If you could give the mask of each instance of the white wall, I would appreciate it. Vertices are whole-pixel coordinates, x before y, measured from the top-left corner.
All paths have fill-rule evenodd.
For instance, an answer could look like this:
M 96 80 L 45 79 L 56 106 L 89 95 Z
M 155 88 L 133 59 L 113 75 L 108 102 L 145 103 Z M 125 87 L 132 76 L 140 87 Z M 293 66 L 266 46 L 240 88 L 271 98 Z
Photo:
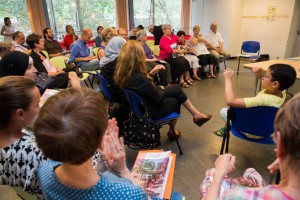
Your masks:
M 248 40 L 252 40 L 259 41 L 261 45 L 260 53 L 266 53 L 270 55 L 271 59 L 275 59 L 277 58 L 281 59 L 285 57 L 285 53 L 287 48 L 287 43 L 292 19 L 295 0 L 255 0 L 244 0 L 244 4 L 243 11 L 241 33 L 240 42 Z M 277 6 L 277 16 L 275 21 L 267 21 L 265 17 L 267 14 L 268 6 Z
M 192 27 L 198 23 L 201 27 L 201 31 L 204 36 L 210 31 L 210 24 L 214 21 L 218 23 L 218 31 L 221 33 L 224 40 L 224 44 L 223 45 L 226 50 L 230 52 L 238 52 L 240 49 L 240 42 L 239 40 L 241 32 L 240 29 L 242 21 L 241 19 L 242 13 L 243 4 L 243 0 L 194 0 L 192 6 Z M 237 53 L 233 53 L 234 56 Z
M 260 41 L 261 45 L 261 53 L 269 53 L 272 59 L 280 58 L 284 58 L 286 53 L 290 51 L 291 40 L 289 40 L 289 36 L 291 28 L 291 24 L 294 12 L 295 0 L 193 0 L 192 9 L 192 26 L 199 24 L 202 28 L 201 32 L 205 35 L 209 32 L 209 26 L 212 21 L 216 21 L 218 24 L 218 31 L 222 34 L 224 41 L 224 48 L 228 50 L 233 56 L 240 52 L 241 45 L 243 41 L 250 40 Z M 271 22 L 266 20 L 268 6 L 277 6 L 277 16 L 276 20 Z M 297 11 L 300 8 L 295 8 Z

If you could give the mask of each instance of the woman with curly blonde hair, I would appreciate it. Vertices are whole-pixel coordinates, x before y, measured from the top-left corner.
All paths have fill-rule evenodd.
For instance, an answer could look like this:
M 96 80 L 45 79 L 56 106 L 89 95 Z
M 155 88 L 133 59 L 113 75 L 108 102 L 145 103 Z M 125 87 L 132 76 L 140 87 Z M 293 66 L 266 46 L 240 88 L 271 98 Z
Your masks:
M 201 127 L 205 122 L 210 121 L 211 115 L 206 115 L 198 111 L 193 105 L 186 95 L 178 85 L 167 86 L 163 92 L 161 89 L 155 87 L 152 81 L 152 74 L 153 74 L 160 70 L 164 70 L 164 66 L 157 66 L 152 69 L 149 73 L 147 73 L 145 59 L 145 54 L 143 49 L 140 43 L 136 41 L 128 41 L 121 47 L 118 59 L 114 76 L 115 82 L 122 89 L 126 88 L 135 92 L 142 97 L 146 104 L 149 110 L 151 116 L 153 120 L 164 117 L 174 112 L 180 113 L 180 108 L 181 104 L 192 114 L 194 123 Z M 169 128 L 168 136 L 171 140 L 173 135 L 171 128 Z M 179 137 L 181 131 L 176 131 L 176 136 Z M 172 121 L 175 128 L 176 123 L 176 120 Z
M 117 33 L 115 29 L 108 27 L 110 28 L 105 28 L 102 33 L 102 41 L 101 43 L 97 54 L 99 59 L 102 59 L 104 56 L 105 48 L 111 38 L 117 35 Z

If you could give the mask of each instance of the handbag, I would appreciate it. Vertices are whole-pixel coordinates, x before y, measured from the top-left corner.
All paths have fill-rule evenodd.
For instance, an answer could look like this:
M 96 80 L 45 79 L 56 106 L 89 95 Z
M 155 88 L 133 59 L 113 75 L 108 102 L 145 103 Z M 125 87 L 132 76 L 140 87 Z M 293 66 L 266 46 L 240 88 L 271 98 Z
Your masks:
M 44 91 L 48 88 L 52 88 L 51 87 L 54 82 L 54 78 L 50 76 L 48 76 L 48 74 L 44 72 L 40 72 L 42 73 L 37 73 L 35 80 L 36 81 L 36 85 L 43 91 Z
M 269 54 L 260 54 L 259 58 L 256 59 L 256 62 L 268 61 L 269 59 Z
M 124 139 L 125 144 L 130 148 L 137 149 L 146 149 L 150 148 L 152 149 L 160 144 L 160 131 L 159 133 L 160 126 L 151 119 L 145 116 L 144 116 L 140 118 L 135 118 L 131 115 L 124 123 L 123 131 Z

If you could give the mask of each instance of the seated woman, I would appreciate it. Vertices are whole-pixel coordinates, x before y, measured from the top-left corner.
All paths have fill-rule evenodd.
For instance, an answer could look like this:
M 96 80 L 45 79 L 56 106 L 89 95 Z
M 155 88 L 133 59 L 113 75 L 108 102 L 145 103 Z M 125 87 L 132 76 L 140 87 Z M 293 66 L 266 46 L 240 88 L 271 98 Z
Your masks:
M 100 59 L 101 60 L 104 56 L 105 49 L 108 43 L 111 38 L 117 35 L 116 31 L 114 30 L 116 29 L 110 28 L 105 28 L 102 33 L 102 41 L 98 50 L 97 56 L 98 54 L 98 59 Z
M 209 78 L 216 78 L 213 71 L 213 57 L 208 50 L 207 47 L 211 46 L 202 36 L 200 33 L 200 27 L 199 25 L 195 25 L 193 28 L 194 35 L 189 40 L 188 44 L 190 47 L 190 48 L 194 50 L 195 54 L 199 59 L 199 63 L 204 69 L 208 64 L 209 66 Z
M 170 65 L 167 62 L 161 61 L 154 56 L 151 50 L 146 43 L 147 39 L 146 31 L 142 30 L 139 30 L 136 35 L 137 39 L 141 44 L 145 52 L 146 56 L 146 63 L 148 67 L 148 69 L 146 70 L 150 71 L 157 65 L 163 65 L 165 69 L 166 70 L 163 70 L 159 71 L 158 76 L 159 74 L 159 80 L 155 79 L 156 82 L 158 82 L 158 85 L 167 86 L 169 82 L 170 84 L 172 81 L 171 73 L 170 69 Z
M 0 78 L 0 159 L 0 185 L 18 186 L 29 193 L 36 194 L 41 197 L 41 191 L 37 181 L 37 170 L 39 166 L 45 158 L 40 150 L 38 149 L 33 135 L 28 134 L 22 129 L 29 125 L 36 117 L 39 111 L 40 94 L 38 89 L 33 81 L 26 77 L 18 76 L 9 76 Z
M 33 60 L 34 66 L 37 70 L 39 72 L 43 72 L 54 78 L 53 88 L 65 88 L 68 86 L 69 80 L 72 82 L 72 79 L 78 79 L 77 73 L 73 72 L 69 72 L 65 73 L 62 69 L 58 69 L 53 65 L 50 62 L 46 57 L 43 52 L 41 52 L 44 48 L 44 42 L 41 35 L 38 35 L 33 33 L 29 35 L 28 35 L 26 39 L 27 44 L 32 50 L 30 54 Z
M 40 113 L 34 125 L 34 130 L 38 146 L 50 160 L 48 162 L 44 162 L 38 171 L 38 176 L 45 199 L 131 199 L 148 200 L 147 195 L 132 176 L 126 165 L 126 159 L 124 143 L 122 138 L 118 139 L 118 129 L 116 121 L 114 119 L 106 121 L 107 116 L 106 105 L 101 94 L 89 88 L 71 88 L 60 92 L 56 95 L 49 98 L 41 109 Z M 112 172 L 97 172 L 91 164 L 94 153 L 100 148 L 107 164 Z
M 193 105 L 186 95 L 178 85 L 172 85 L 166 87 L 164 92 L 156 88 L 153 84 L 151 78 L 147 73 L 145 59 L 145 54 L 143 49 L 139 42 L 135 41 L 128 41 L 120 48 L 120 54 L 118 58 L 116 69 L 114 77 L 115 82 L 120 88 L 132 90 L 141 96 L 145 102 L 149 110 L 152 119 L 156 119 L 164 117 L 174 112 L 180 113 L 180 108 L 181 104 L 192 114 L 194 123 L 200 126 L 211 119 L 211 115 L 205 115 L 197 110 Z M 171 128 L 169 128 L 168 136 L 172 138 L 173 134 Z M 176 126 L 176 120 L 174 120 L 173 125 Z M 155 67 L 154 70 L 160 70 Z M 178 131 L 177 135 L 180 133 Z
M 187 45 L 186 47 L 185 41 L 185 37 L 186 35 L 184 31 L 180 30 L 177 32 L 177 36 L 178 36 L 180 40 L 179 45 L 180 43 L 179 48 L 181 49 L 185 49 L 189 50 L 189 52 L 183 55 L 181 56 L 183 56 L 189 61 L 190 65 L 190 66 L 193 70 L 193 77 L 191 77 L 195 80 L 200 80 L 202 79 L 198 77 L 197 72 L 200 67 L 199 62 L 199 60 L 197 56 L 196 56 L 194 51 L 190 51 L 193 49 L 190 49 Z
M 50 89 L 57 88 L 55 84 L 50 84 L 45 88 L 40 87 L 39 85 L 40 78 L 37 77 L 37 74 L 42 74 L 43 77 L 47 77 L 49 75 L 44 72 L 37 72 L 33 64 L 33 61 L 31 57 L 24 53 L 17 51 L 13 51 L 15 52 L 10 52 L 6 54 L 0 62 L 0 77 L 17 75 L 18 76 L 25 76 L 35 81 L 38 88 L 41 94 L 46 90 L 44 89 Z M 70 85 L 73 87 L 80 87 L 80 80 L 76 74 L 76 73 L 71 72 L 73 73 L 69 73 L 70 79 Z
M 223 178 L 235 170 L 235 156 L 228 154 L 220 155 L 215 162 L 215 166 L 214 173 L 210 176 L 214 176 L 212 182 L 208 181 L 205 188 L 208 190 L 207 194 L 205 189 L 201 189 L 205 192 L 201 194 L 204 199 L 234 199 L 238 197 L 241 199 L 299 199 L 300 195 L 299 192 L 300 176 L 299 172 L 300 160 L 300 120 L 299 122 L 300 114 L 300 94 L 298 93 L 282 107 L 278 110 L 274 123 L 274 140 L 276 144 L 275 152 L 277 159 L 268 167 L 270 173 L 274 173 L 280 168 L 281 178 L 279 185 L 270 185 L 266 187 L 252 188 L 242 187 L 230 188 L 224 191 L 220 198 L 220 191 Z
M 162 27 L 164 34 L 159 43 L 160 51 L 159 58 L 164 60 L 170 64 L 171 68 L 171 72 L 173 80 L 173 82 L 178 82 L 181 87 L 183 87 L 188 88 L 192 81 L 189 74 L 190 65 L 188 60 L 181 56 L 176 56 L 176 54 L 184 54 L 188 52 L 187 50 L 181 49 L 177 49 L 177 45 L 179 41 L 179 38 L 175 35 L 172 34 L 172 28 L 170 24 L 164 24 Z

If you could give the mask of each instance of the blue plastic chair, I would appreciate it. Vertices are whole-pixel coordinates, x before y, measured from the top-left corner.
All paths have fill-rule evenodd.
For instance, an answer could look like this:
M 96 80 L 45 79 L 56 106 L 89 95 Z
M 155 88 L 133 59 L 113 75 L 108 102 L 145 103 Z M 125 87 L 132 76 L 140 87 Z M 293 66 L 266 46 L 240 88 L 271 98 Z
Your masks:
M 274 121 L 278 108 L 274 107 L 266 106 L 258 106 L 260 107 L 244 108 L 237 108 L 231 107 L 228 109 L 227 122 L 227 129 L 224 137 L 222 143 L 220 154 L 223 154 L 225 145 L 225 153 L 228 153 L 229 145 L 230 132 L 237 137 L 244 140 L 257 143 L 264 144 L 275 144 L 271 136 L 273 133 L 273 125 Z M 263 137 L 260 139 L 252 139 L 246 136 L 242 133 L 247 133 L 256 136 Z
M 98 71 L 96 71 L 96 74 L 98 79 L 100 83 L 100 88 L 103 93 L 104 96 L 106 100 L 108 100 L 110 102 L 109 109 L 112 108 L 113 105 L 112 96 L 109 90 L 109 84 L 107 80 L 101 75 L 100 75 Z
M 124 92 L 127 100 L 132 111 L 134 115 L 138 118 L 145 116 L 146 110 L 147 108 L 145 103 L 141 97 L 136 93 L 130 90 L 125 89 Z M 180 144 L 179 143 L 177 137 L 175 137 L 175 131 L 174 127 L 171 122 L 174 120 L 179 118 L 180 116 L 180 114 L 174 112 L 170 114 L 169 115 L 159 119 L 153 119 L 153 121 L 159 125 L 161 128 L 161 126 L 166 124 L 170 125 L 171 128 L 173 133 L 174 133 L 174 137 L 178 147 L 181 156 L 182 155 L 183 155 Z
M 241 48 L 241 52 L 239 58 L 238 65 L 237 74 L 239 73 L 240 59 L 242 58 L 248 60 L 252 62 L 255 62 L 256 59 L 258 59 L 260 51 L 260 43 L 256 41 L 244 41 Z M 256 53 L 256 55 L 251 55 L 246 53 Z

